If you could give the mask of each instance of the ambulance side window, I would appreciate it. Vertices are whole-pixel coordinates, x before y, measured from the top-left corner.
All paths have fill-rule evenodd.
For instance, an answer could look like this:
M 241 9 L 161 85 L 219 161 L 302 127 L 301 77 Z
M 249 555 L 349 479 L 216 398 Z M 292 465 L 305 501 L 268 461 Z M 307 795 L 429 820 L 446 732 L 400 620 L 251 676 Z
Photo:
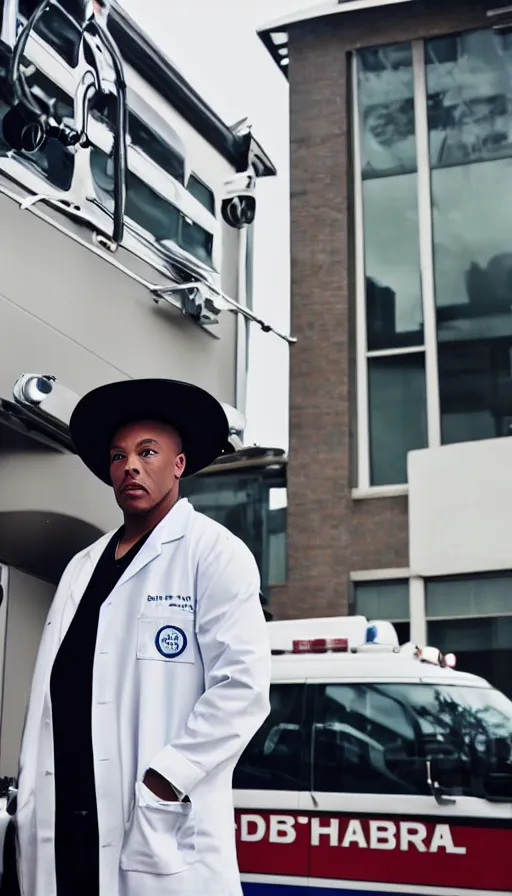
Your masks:
M 412 794 L 427 794 L 424 765 L 421 759 L 421 735 L 404 701 L 392 695 L 377 684 L 345 683 L 316 685 L 314 727 L 312 741 L 312 753 L 314 790 L 321 792 Z M 395 755 L 398 761 L 392 761 Z
M 304 732 L 305 684 L 277 684 L 272 686 L 270 697 L 271 707 L 270 714 L 249 745 L 242 756 L 235 771 L 233 788 L 241 790 L 300 790 L 309 789 L 309 784 L 304 780 L 307 775 L 305 750 L 306 746 Z

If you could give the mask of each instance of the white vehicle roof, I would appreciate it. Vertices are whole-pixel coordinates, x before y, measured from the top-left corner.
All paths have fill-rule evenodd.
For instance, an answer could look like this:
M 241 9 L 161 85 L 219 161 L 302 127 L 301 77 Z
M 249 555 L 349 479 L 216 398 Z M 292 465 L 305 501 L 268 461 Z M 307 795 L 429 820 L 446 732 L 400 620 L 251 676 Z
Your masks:
M 424 683 L 492 688 L 484 678 L 445 667 L 441 654 L 430 648 L 422 651 L 411 644 L 399 646 L 395 628 L 388 621 L 370 621 L 360 616 L 279 621 L 268 623 L 270 644 L 273 653 L 272 670 L 272 682 L 370 681 Z M 315 652 L 319 647 L 325 638 L 325 652 Z M 340 639 L 347 642 L 344 647 L 340 647 Z M 432 661 L 439 655 L 439 662 Z M 429 662 L 422 659 L 428 656 Z
M 409 682 L 481 687 L 492 687 L 486 680 L 474 675 L 436 666 L 413 659 L 394 654 L 364 654 L 308 656 L 294 655 L 273 657 L 272 666 L 272 682 L 289 682 L 298 681 L 319 682 L 348 680 L 353 681 Z

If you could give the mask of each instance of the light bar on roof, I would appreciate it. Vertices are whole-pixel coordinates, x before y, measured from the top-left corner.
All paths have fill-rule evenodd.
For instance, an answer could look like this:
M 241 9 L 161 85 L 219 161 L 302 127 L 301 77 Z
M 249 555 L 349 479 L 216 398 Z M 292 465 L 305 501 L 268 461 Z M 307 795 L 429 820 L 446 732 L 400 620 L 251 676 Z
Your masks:
M 318 638 L 316 639 L 302 639 L 294 640 L 292 652 L 295 654 L 336 653 L 348 651 L 348 638 Z

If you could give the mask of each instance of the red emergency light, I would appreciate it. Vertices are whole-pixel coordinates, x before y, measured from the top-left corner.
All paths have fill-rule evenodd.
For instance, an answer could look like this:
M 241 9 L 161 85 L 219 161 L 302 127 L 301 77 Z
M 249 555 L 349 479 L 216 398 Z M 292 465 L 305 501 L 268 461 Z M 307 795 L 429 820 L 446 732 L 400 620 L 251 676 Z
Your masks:
M 348 651 L 348 638 L 323 638 L 321 639 L 299 639 L 293 641 L 293 648 L 292 652 L 295 654 L 325 653 L 331 652 L 336 653 Z

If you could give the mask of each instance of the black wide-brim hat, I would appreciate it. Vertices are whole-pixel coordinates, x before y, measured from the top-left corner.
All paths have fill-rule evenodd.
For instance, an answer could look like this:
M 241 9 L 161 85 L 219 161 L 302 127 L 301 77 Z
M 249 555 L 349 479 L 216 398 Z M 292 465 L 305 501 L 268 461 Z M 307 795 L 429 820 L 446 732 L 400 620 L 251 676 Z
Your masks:
M 184 476 L 191 476 L 209 465 L 228 448 L 229 424 L 222 405 L 206 391 L 189 383 L 165 379 L 138 379 L 107 384 L 88 393 L 79 401 L 72 414 L 69 426 L 72 440 L 77 454 L 92 472 L 106 484 L 111 485 L 110 468 L 110 450 L 113 437 L 120 428 L 130 423 L 152 421 L 166 424 L 174 428 L 180 435 L 186 460 Z

